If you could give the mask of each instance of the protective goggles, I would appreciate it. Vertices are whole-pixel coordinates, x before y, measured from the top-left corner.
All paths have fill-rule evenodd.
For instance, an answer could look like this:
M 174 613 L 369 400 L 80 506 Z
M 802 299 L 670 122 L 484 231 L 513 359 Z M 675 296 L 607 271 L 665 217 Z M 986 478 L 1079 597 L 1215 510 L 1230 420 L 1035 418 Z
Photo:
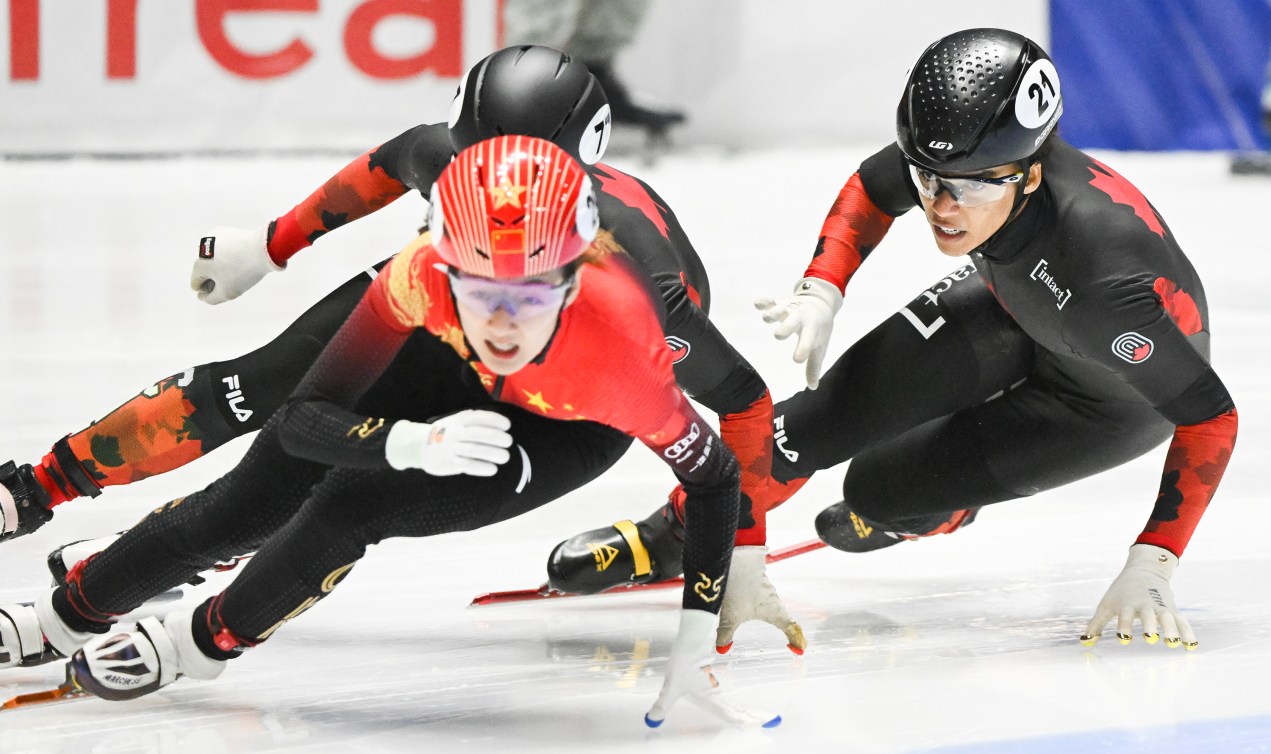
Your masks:
M 568 274 L 562 282 L 555 284 L 538 281 L 516 282 L 464 275 L 453 268 L 437 265 L 446 271 L 452 292 L 456 300 L 469 308 L 493 315 L 500 307 L 513 317 L 531 317 L 541 314 L 560 310 L 574 278 L 573 274 Z
M 967 208 L 979 206 L 998 200 L 1007 195 L 1010 190 L 1009 186 L 1019 183 L 1025 177 L 1026 172 L 1017 172 L 1000 178 L 958 178 L 946 177 L 920 167 L 910 164 L 909 168 L 912 180 L 920 195 L 925 199 L 934 200 L 942 190 L 947 191 L 956 203 Z

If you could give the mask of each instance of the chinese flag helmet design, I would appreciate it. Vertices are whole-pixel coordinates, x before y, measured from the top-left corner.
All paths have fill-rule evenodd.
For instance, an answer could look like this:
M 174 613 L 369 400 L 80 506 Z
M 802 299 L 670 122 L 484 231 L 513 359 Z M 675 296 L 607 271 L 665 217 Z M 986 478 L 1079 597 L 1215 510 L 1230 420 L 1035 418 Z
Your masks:
M 527 136 L 504 136 L 482 141 L 460 152 L 441 174 L 431 192 L 429 226 L 434 244 L 444 261 L 465 274 L 498 279 L 511 279 L 544 274 L 577 260 L 595 237 L 599 223 L 591 179 L 576 160 L 551 142 Z

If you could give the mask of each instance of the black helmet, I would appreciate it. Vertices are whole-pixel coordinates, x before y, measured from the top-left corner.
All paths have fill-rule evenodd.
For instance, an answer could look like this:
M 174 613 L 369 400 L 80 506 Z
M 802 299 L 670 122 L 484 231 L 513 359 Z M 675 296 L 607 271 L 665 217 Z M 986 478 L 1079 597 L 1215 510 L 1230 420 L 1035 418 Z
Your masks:
M 585 164 L 597 163 L 608 145 L 612 124 L 608 100 L 601 86 L 584 64 L 557 50 L 545 46 L 523 45 L 499 50 L 480 61 L 467 72 L 461 81 L 450 111 L 448 136 L 456 153 L 482 140 L 502 135 L 527 135 L 551 141 Z
M 911 71 L 897 111 L 897 141 L 904 155 L 914 164 L 938 173 L 968 173 L 1030 159 L 1054 128 L 1063 110 L 1058 73 L 1043 48 L 1021 35 L 1001 29 L 984 28 L 960 31 L 937 41 L 922 54 Z

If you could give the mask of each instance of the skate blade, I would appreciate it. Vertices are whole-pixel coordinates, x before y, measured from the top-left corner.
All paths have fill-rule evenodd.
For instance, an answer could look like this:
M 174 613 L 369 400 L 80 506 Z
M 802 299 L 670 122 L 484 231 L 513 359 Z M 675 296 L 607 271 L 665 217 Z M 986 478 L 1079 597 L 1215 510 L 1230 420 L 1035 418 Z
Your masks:
M 54 689 L 18 695 L 0 704 L 0 710 L 12 710 L 39 705 L 70 701 L 90 695 L 71 680 Z
M 684 582 L 682 576 L 654 582 L 620 584 L 590 595 L 553 591 L 545 583 L 537 588 L 492 592 L 479 595 L 470 602 L 469 607 L 488 606 L 545 599 L 572 598 L 590 596 L 608 596 L 630 592 L 673 588 L 682 586 Z M 827 546 L 821 540 L 812 540 L 769 552 L 765 561 L 770 564 L 821 549 Z

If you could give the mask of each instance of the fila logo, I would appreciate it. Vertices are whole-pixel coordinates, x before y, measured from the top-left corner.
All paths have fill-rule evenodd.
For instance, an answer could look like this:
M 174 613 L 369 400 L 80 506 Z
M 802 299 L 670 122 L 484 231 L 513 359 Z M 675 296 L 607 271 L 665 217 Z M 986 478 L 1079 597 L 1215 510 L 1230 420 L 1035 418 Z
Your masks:
M 229 405 L 238 421 L 245 422 L 253 415 L 252 411 L 240 406 L 246 400 L 239 386 L 239 379 L 238 375 L 233 375 L 222 380 L 228 387 L 229 391 L 225 396 L 229 403 Z
M 594 543 L 588 543 L 587 546 L 592 553 L 596 562 L 597 572 L 604 572 L 613 562 L 619 552 L 617 549 L 611 546 Z
M 1120 358 L 1130 363 L 1140 363 L 1147 360 L 1153 352 L 1154 345 L 1152 341 L 1135 332 L 1127 332 L 1117 337 L 1112 344 L 1112 351 Z
M 937 149 L 948 150 L 952 149 L 953 147 L 952 143 L 941 141 L 931 141 L 928 147 Z
M 787 438 L 784 428 L 784 415 L 774 418 L 774 442 L 782 454 L 792 463 L 798 462 L 799 453 L 794 450 L 786 448 L 785 445 Z
M 1030 278 L 1044 283 L 1057 299 L 1057 308 L 1061 310 L 1070 298 L 1072 294 L 1070 289 L 1061 289 L 1047 269 L 1048 261 L 1041 258 L 1030 274 Z
M 673 355 L 673 364 L 677 364 L 681 362 L 689 356 L 691 349 L 690 343 L 676 336 L 665 336 L 665 340 Z

